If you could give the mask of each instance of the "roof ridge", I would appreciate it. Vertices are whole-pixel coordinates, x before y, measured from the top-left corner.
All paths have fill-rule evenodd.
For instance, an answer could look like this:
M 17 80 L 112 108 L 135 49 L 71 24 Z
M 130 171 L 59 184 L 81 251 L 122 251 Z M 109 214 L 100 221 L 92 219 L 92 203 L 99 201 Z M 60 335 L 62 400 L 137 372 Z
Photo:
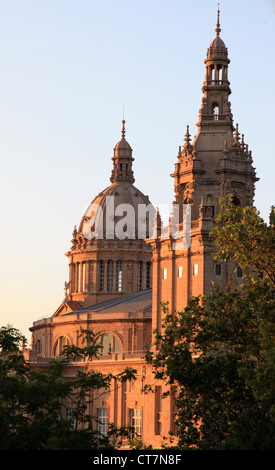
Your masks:
M 112 302 L 112 307 L 113 307 L 121 303 L 126 303 L 129 299 L 138 297 L 141 293 L 152 291 L 152 289 L 144 289 L 140 291 L 136 291 L 128 294 L 125 294 L 121 296 L 115 297 L 111 299 L 96 303 L 81 309 L 82 311 L 94 309 L 92 310 L 95 311 L 98 309 L 100 309 L 111 302 Z

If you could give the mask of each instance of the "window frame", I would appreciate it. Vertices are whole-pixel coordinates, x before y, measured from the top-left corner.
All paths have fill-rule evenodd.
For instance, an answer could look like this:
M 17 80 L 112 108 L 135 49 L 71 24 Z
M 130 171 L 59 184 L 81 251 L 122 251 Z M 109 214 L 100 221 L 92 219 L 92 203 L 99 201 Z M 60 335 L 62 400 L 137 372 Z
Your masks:
M 107 290 L 108 292 L 112 292 L 113 290 L 113 260 L 108 260 L 107 265 Z
M 122 260 L 117 260 L 116 265 L 116 291 L 118 292 L 122 292 L 122 281 L 123 277 L 122 266 Z
M 142 284 L 143 278 L 142 274 L 143 268 L 143 263 L 142 261 L 138 261 L 137 272 L 137 290 L 140 291 L 142 290 Z
M 220 263 L 215 263 L 215 276 L 221 276 L 222 274 L 222 267 Z
M 108 430 L 108 408 L 97 408 L 97 430 L 99 439 L 103 439 L 107 434 Z
M 100 355 L 99 358 L 102 357 L 110 356 L 113 354 L 120 354 L 122 349 L 121 346 L 120 342 L 116 336 L 114 334 L 110 333 L 103 333 L 97 338 L 96 342 L 100 345 L 100 350 L 99 351 Z
M 60 357 L 61 354 L 64 347 L 64 346 L 68 345 L 72 344 L 71 343 L 67 336 L 62 335 L 58 337 L 55 343 L 53 351 L 53 356 L 56 357 Z M 57 350 L 58 348 L 58 352 Z
M 130 438 L 133 439 L 137 437 L 141 437 L 142 433 L 142 409 L 140 408 L 130 408 L 130 427 L 134 429 L 130 433 Z
M 104 291 L 105 283 L 105 264 L 104 260 L 99 260 L 99 291 L 102 292 Z

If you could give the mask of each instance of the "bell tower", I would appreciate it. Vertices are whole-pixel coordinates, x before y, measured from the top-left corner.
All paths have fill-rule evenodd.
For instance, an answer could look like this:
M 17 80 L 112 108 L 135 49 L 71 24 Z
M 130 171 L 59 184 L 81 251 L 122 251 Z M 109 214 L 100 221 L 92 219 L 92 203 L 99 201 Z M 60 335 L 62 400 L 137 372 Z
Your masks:
M 153 330 L 161 327 L 162 308 L 160 302 L 168 302 L 170 312 L 182 310 L 191 296 L 203 295 L 209 291 L 213 281 L 224 288 L 229 280 L 236 277 L 236 265 L 232 263 L 216 263 L 212 255 L 215 250 L 215 246 L 209 235 L 213 228 L 215 215 L 220 211 L 219 199 L 233 193 L 235 203 L 243 206 L 252 205 L 257 177 L 253 166 L 252 154 L 240 133 L 238 123 L 234 127 L 229 98 L 231 91 L 228 76 L 229 61 L 227 48 L 220 36 L 220 10 L 217 14 L 216 36 L 208 49 L 205 61 L 206 74 L 202 89 L 203 95 L 197 126 L 199 130 L 192 143 L 188 125 L 183 144 L 179 149 L 173 174 L 174 182 L 174 202 L 179 209 L 179 229 L 184 235 L 184 208 L 187 203 L 191 210 L 190 237 L 189 246 L 183 248 L 182 239 L 174 240 L 170 231 L 168 239 L 161 237 L 159 229 L 157 238 L 150 241 L 153 248 L 153 295 L 152 316 Z
M 221 30 L 219 20 L 220 13 L 218 9 L 217 15 L 216 36 L 212 42 L 207 52 L 207 56 L 205 60 L 206 68 L 206 74 L 204 83 L 202 89 L 204 95 L 200 112 L 200 116 L 198 126 L 201 131 L 206 131 L 209 127 L 213 127 L 210 124 L 213 120 L 215 125 L 218 123 L 230 134 L 233 128 L 233 117 L 231 112 L 230 103 L 228 99 L 231 93 L 230 84 L 228 78 L 228 68 L 230 61 L 228 57 L 228 51 L 220 35 Z

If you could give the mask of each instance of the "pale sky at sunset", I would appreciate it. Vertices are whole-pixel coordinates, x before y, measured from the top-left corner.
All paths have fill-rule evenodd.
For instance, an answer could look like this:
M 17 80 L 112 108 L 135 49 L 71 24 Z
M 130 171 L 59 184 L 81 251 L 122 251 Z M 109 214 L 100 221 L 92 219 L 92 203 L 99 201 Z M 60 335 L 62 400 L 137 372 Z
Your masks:
M 193 138 L 196 133 L 204 79 L 206 50 L 215 36 L 217 1 L 211 0 L 0 0 L 0 151 L 1 165 L 0 180 L 1 202 L 0 206 L 1 228 L 0 326 L 10 323 L 30 339 L 29 326 L 40 317 L 52 315 L 64 298 L 64 282 L 68 280 L 68 259 L 63 255 L 70 247 L 74 225 L 78 225 L 86 207 L 99 192 L 110 184 L 113 148 L 120 139 L 123 108 L 126 121 L 126 138 L 133 148 L 135 184 L 157 206 L 171 203 L 173 199 L 173 180 L 170 176 L 174 169 L 179 145 L 183 144 L 187 123 Z M 221 37 L 227 46 L 230 60 L 229 77 L 232 93 L 230 98 L 233 117 L 251 150 L 259 181 L 256 185 L 255 205 L 267 222 L 270 206 L 275 203 L 274 97 L 275 71 L 275 0 L 225 0 L 220 2 Z

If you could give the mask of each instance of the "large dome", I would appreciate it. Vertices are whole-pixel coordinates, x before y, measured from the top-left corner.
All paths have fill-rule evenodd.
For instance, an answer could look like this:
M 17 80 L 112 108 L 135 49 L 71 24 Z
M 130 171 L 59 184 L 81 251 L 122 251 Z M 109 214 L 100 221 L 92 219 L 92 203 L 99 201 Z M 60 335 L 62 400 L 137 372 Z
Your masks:
M 89 240 L 106 239 L 142 239 L 147 238 L 150 234 L 149 228 L 153 226 L 153 222 L 155 210 L 150 202 L 149 198 L 133 185 L 135 180 L 132 168 L 132 163 L 134 159 L 132 156 L 132 148 L 125 138 L 125 119 L 122 122 L 122 136 L 120 140 L 116 145 L 114 149 L 112 174 L 110 180 L 112 184 L 97 195 L 89 206 L 81 220 L 77 234 L 80 238 Z
M 152 222 L 155 210 L 147 195 L 145 195 L 131 183 L 124 181 L 116 181 L 96 196 L 88 208 L 79 225 L 78 235 L 83 234 L 85 238 L 91 238 L 90 232 L 95 234 L 94 238 L 119 238 L 121 239 L 128 238 L 132 239 L 137 238 L 145 238 L 145 236 L 141 237 L 146 218 L 146 233 L 148 233 L 149 214 Z M 96 231 L 95 222 L 99 229 L 99 233 Z

